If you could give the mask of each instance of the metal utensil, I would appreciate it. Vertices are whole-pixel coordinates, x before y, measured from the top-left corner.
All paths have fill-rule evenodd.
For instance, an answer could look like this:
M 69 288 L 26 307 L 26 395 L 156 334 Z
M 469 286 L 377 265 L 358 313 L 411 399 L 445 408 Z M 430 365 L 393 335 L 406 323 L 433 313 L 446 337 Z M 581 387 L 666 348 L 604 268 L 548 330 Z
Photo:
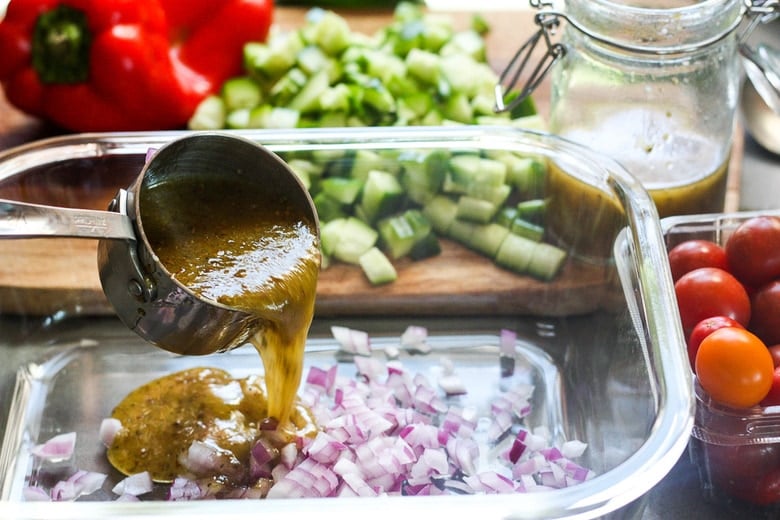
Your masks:
M 270 200 L 293 210 L 319 232 L 319 225 L 312 199 L 300 180 L 278 156 L 255 142 L 226 133 L 197 133 L 168 143 L 157 150 L 128 189 L 120 189 L 107 211 L 74 209 L 0 200 L 0 238 L 75 237 L 98 239 L 98 268 L 103 291 L 124 324 L 155 346 L 177 353 L 197 355 L 229 350 L 244 344 L 257 327 L 259 318 L 200 296 L 177 281 L 160 260 L 147 239 L 139 203 L 148 189 L 161 182 L 172 182 L 181 177 L 207 178 L 215 176 L 232 176 L 239 186 L 255 193 L 264 190 L 273 194 Z M 223 203 L 233 211 L 243 211 L 232 206 L 232 199 Z
M 780 154 L 780 113 L 774 111 L 766 102 L 757 90 L 753 82 L 746 80 L 743 85 L 740 103 L 743 123 L 750 134 L 763 148 L 776 154 Z

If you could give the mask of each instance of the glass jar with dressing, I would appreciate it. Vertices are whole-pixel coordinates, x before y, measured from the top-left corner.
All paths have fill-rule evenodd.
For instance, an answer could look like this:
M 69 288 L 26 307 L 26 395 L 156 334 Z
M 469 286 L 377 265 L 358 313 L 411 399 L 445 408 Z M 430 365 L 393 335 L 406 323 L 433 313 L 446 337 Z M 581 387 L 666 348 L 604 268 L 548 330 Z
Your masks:
M 550 131 L 612 156 L 639 178 L 650 192 L 661 216 L 722 211 L 724 207 L 728 166 L 740 83 L 740 65 L 735 28 L 742 15 L 743 0 L 670 0 L 666 1 L 632 0 L 566 0 L 569 18 L 579 25 L 567 24 L 562 37 L 569 50 L 552 72 Z
M 514 84 L 538 42 L 546 42 L 546 53 L 517 99 L 530 94 L 548 71 L 551 75 L 549 131 L 613 157 L 639 179 L 652 196 L 660 216 L 717 212 L 724 210 L 728 172 L 742 72 L 739 45 L 748 30 L 742 24 L 744 18 L 758 19 L 762 8 L 746 0 L 564 0 L 564 11 L 545 10 L 551 6 L 531 0 L 531 4 L 541 9 L 535 19 L 541 30 L 520 51 L 503 76 L 497 92 L 498 110 L 506 109 L 502 89 L 511 70 Z M 552 217 L 566 210 L 567 193 L 581 192 L 557 180 L 554 167 L 548 181 Z M 588 215 L 557 215 L 564 221 L 568 218 L 574 230 Z M 564 19 L 560 43 L 553 44 L 550 37 Z M 608 215 L 594 215 L 588 220 L 602 224 L 611 220 Z M 565 222 L 551 227 L 569 227 Z M 765 8 L 771 15 L 775 7 Z

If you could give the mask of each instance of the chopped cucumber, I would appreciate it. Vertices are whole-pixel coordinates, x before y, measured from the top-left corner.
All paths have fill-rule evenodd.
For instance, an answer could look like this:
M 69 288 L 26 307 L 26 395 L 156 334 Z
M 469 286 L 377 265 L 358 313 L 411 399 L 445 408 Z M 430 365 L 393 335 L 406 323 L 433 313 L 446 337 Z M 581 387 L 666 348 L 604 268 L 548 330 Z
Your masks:
M 358 264 L 360 256 L 371 248 L 376 244 L 378 237 L 378 232 L 364 222 L 354 217 L 347 217 L 341 229 L 341 236 L 337 241 L 333 250 L 333 257 L 346 263 Z
M 399 181 L 393 174 L 380 170 L 373 170 L 369 172 L 365 183 L 360 201 L 360 207 L 367 220 L 371 222 L 393 213 L 399 209 L 403 203 L 404 197 L 403 189 Z
M 437 237 L 433 232 L 431 232 L 415 243 L 409 253 L 409 257 L 413 260 L 420 260 L 438 255 L 441 253 L 441 246 Z
M 497 254 L 500 247 L 510 232 L 508 228 L 495 223 L 490 223 L 479 227 L 473 233 L 469 246 L 473 249 L 489 257 L 494 258 Z
M 321 191 L 340 203 L 346 205 L 350 205 L 355 202 L 363 186 L 363 182 L 359 179 L 352 178 L 338 177 L 334 176 L 322 180 L 321 185 Z
M 517 212 L 517 216 L 529 222 L 541 225 L 544 223 L 544 215 L 546 207 L 546 200 L 542 199 L 530 199 L 518 203 L 516 207 Z
M 346 230 L 347 217 L 342 218 L 336 218 L 323 223 L 320 228 L 320 237 L 321 247 L 325 255 L 330 256 L 334 254 L 337 245 L 342 239 Z
M 489 201 L 463 195 L 458 200 L 456 217 L 460 219 L 478 223 L 488 223 L 493 217 L 498 209 L 496 205 Z
M 534 250 L 527 269 L 528 274 L 544 281 L 548 281 L 554 278 L 561 269 L 567 256 L 565 251 L 550 244 L 544 243 L 538 243 Z
M 484 22 L 474 21 L 479 30 L 470 29 L 455 31 L 452 18 L 416 9 L 396 9 L 392 22 L 369 35 L 352 31 L 345 18 L 332 11 L 314 8 L 307 13 L 304 24 L 295 30 L 273 32 L 265 42 L 249 42 L 243 48 L 244 75 L 225 81 L 221 96 L 227 105 L 227 113 L 241 108 L 251 110 L 263 103 L 276 108 L 293 109 L 302 115 L 296 120 L 287 117 L 281 121 L 285 126 L 294 122 L 298 127 L 370 125 L 435 125 L 451 123 L 480 124 L 480 118 L 491 124 L 512 124 L 512 114 L 495 114 L 493 108 L 494 85 L 498 84 L 498 76 L 487 63 L 484 36 Z M 223 118 L 193 121 L 194 128 L 205 123 L 221 128 L 231 124 L 238 127 L 278 128 L 281 122 L 277 118 L 251 117 L 238 114 L 228 120 Z M 517 114 L 524 116 L 535 115 L 535 106 L 529 100 Z
M 313 197 L 313 201 L 319 218 L 322 221 L 328 222 L 333 220 L 345 218 L 347 215 L 341 203 L 323 191 Z
M 242 76 L 229 79 L 222 85 L 221 94 L 227 110 L 244 109 L 250 109 L 258 105 L 262 99 L 262 93 L 260 87 L 254 80 L 247 76 Z
M 358 262 L 370 283 L 374 285 L 386 284 L 395 281 L 398 276 L 394 266 L 383 252 L 376 247 L 371 247 L 359 257 Z
M 496 263 L 501 266 L 520 274 L 526 274 L 538 243 L 526 238 L 510 233 L 509 233 L 501 244 L 495 256 Z
M 467 246 L 471 244 L 474 233 L 478 231 L 480 227 L 478 224 L 465 220 L 455 219 L 450 226 L 448 234 L 450 238 L 462 244 Z
M 430 221 L 434 230 L 438 233 L 444 235 L 448 235 L 450 227 L 457 217 L 458 207 L 457 203 L 448 197 L 442 195 L 438 195 L 432 198 L 423 208 L 422 212 Z
M 214 130 L 226 127 L 226 113 L 225 102 L 221 97 L 215 96 L 207 96 L 197 107 L 195 112 L 188 122 L 188 127 L 193 130 Z
M 410 209 L 401 214 L 383 219 L 377 225 L 382 246 L 394 260 L 408 255 L 417 243 L 431 234 L 432 228 L 430 221 L 417 209 Z
M 523 218 L 518 216 L 518 217 L 514 219 L 511 225 L 510 230 L 514 233 L 537 242 L 542 240 L 544 233 L 544 228 L 534 223 L 528 221 Z

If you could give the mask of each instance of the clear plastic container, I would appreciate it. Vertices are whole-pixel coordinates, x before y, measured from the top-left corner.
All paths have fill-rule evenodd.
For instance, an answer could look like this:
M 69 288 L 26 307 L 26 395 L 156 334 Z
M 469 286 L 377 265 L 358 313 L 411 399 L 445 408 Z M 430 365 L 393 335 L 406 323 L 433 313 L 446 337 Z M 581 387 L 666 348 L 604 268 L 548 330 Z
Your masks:
M 432 375 L 447 357 L 468 388 L 467 394 L 451 402 L 469 405 L 486 417 L 501 385 L 499 330 L 516 331 L 515 364 L 535 387 L 527 427 L 547 429 L 555 442 L 577 439 L 588 445 L 579 462 L 593 470 L 596 476 L 579 484 L 542 493 L 481 494 L 420 497 L 390 496 L 374 499 L 341 498 L 173 503 L 146 500 L 138 504 L 113 502 L 110 489 L 122 477 L 109 467 L 97 438 L 100 422 L 129 390 L 157 376 L 195 365 L 215 365 L 239 375 L 263 371 L 252 348 L 204 358 L 177 357 L 146 345 L 103 307 L 94 287 L 83 287 L 76 276 L 66 290 L 56 287 L 3 286 L 0 320 L 0 426 L 5 432 L 0 454 L 0 515 L 4 518 L 113 518 L 218 516 L 222 518 L 317 515 L 362 518 L 384 507 L 400 516 L 438 515 L 531 518 L 637 517 L 642 512 L 644 495 L 671 470 L 686 447 L 693 422 L 693 391 L 674 303 L 663 238 L 651 199 L 638 182 L 615 163 L 578 145 L 547 135 L 505 128 L 439 128 L 343 129 L 279 132 L 240 132 L 281 154 L 296 154 L 374 151 L 391 168 L 399 151 L 439 149 L 448 153 L 519 153 L 545 159 L 573 178 L 571 190 L 586 189 L 600 193 L 600 198 L 575 197 L 570 210 L 581 215 L 609 215 L 610 225 L 599 230 L 586 226 L 579 237 L 597 244 L 602 263 L 585 262 L 572 253 L 557 278 L 546 282 L 501 270 L 484 257 L 473 256 L 445 240 L 439 258 L 399 266 L 399 279 L 392 285 L 340 293 L 342 285 L 350 286 L 362 274 L 349 266 L 323 271 L 318 289 L 318 310 L 308 338 L 306 364 L 322 366 L 338 362 L 330 325 L 345 325 L 368 331 L 380 360 L 409 324 L 427 326 L 432 350 L 428 356 L 405 356 L 402 361 L 417 371 Z M 179 133 L 73 135 L 30 144 L 0 156 L 0 196 L 75 206 L 111 197 L 140 168 L 147 150 L 175 138 Z M 109 473 L 102 491 L 73 503 L 24 502 L 22 489 L 39 474 L 30 452 L 35 444 L 68 430 L 79 434 L 75 465 Z M 56 253 L 74 262 L 72 269 L 89 269 L 84 246 L 64 241 Z M 61 310 L 35 313 L 49 309 L 40 302 L 50 294 L 60 295 Z M 580 247 L 562 236 L 547 238 L 570 254 Z M 5 241 L 0 247 L 23 255 L 24 241 Z M 339 370 L 349 373 L 350 367 L 339 362 Z
M 780 511 L 780 419 L 780 406 L 737 409 L 713 401 L 699 385 L 695 384 L 696 411 L 689 449 L 692 464 L 697 467 L 703 495 L 709 501 L 730 511 L 735 517 L 776 518 Z M 732 232 L 745 220 L 758 215 L 780 215 L 780 211 L 765 211 L 673 217 L 661 220 L 668 249 L 688 239 L 703 239 L 725 244 Z

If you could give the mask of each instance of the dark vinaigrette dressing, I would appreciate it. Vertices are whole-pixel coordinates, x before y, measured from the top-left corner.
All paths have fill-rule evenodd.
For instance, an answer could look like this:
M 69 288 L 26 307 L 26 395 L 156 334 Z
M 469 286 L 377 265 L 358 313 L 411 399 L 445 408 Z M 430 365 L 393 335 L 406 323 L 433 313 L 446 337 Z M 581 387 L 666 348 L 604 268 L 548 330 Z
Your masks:
M 305 343 L 312 317 L 321 256 L 314 222 L 303 219 L 300 210 L 285 204 L 273 190 L 252 189 L 226 175 L 210 180 L 184 178 L 156 185 L 144 195 L 142 210 L 144 227 L 150 246 L 174 278 L 200 296 L 259 317 L 250 339 L 260 354 L 266 375 L 237 379 L 217 368 L 194 368 L 160 378 L 131 391 L 112 413 L 123 425 L 107 452 L 110 463 L 126 475 L 148 470 L 155 481 L 168 483 L 185 471 L 181 461 L 193 441 L 202 441 L 218 451 L 224 464 L 220 478 L 239 480 L 249 466 L 250 448 L 260 437 L 279 448 L 297 435 L 312 435 L 317 431 L 310 413 L 295 400 L 301 378 Z

